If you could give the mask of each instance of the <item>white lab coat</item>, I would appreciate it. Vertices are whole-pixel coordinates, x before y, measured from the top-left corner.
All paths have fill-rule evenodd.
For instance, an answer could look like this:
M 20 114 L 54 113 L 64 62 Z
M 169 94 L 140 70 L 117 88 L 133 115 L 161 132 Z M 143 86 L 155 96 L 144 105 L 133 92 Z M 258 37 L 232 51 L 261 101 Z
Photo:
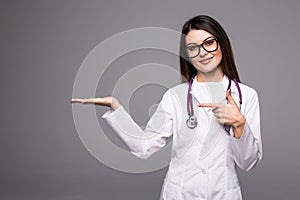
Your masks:
M 242 200 L 241 191 L 236 171 L 236 166 L 240 167 L 243 171 L 248 171 L 262 159 L 262 145 L 260 127 L 260 114 L 258 97 L 256 91 L 252 88 L 243 84 L 239 83 L 242 93 L 242 100 L 241 111 L 246 119 L 246 123 L 242 137 L 239 139 L 234 139 L 232 130 L 229 136 L 221 124 L 215 118 L 211 109 L 198 107 L 199 102 L 218 102 L 226 100 L 226 92 L 228 84 L 228 78 L 225 74 L 221 82 L 212 84 L 209 90 L 204 91 L 208 86 L 195 80 L 194 79 L 191 92 L 193 97 L 194 111 L 198 120 L 198 126 L 194 129 L 187 128 L 186 121 L 188 117 L 187 110 L 187 100 L 188 83 L 183 83 L 169 89 L 164 95 L 157 109 L 147 124 L 146 128 L 143 130 L 138 126 L 122 106 L 115 110 L 108 110 L 102 117 L 129 147 L 131 153 L 142 159 L 146 159 L 166 145 L 168 137 L 172 137 L 173 140 L 171 156 L 171 160 L 168 171 L 165 178 L 161 192 L 160 199 L 185 200 L 209 199 L 218 200 Z M 231 87 L 231 93 L 237 104 L 239 99 L 238 95 L 238 91 L 233 81 Z M 148 139 L 142 139 L 138 136 L 146 136 Z

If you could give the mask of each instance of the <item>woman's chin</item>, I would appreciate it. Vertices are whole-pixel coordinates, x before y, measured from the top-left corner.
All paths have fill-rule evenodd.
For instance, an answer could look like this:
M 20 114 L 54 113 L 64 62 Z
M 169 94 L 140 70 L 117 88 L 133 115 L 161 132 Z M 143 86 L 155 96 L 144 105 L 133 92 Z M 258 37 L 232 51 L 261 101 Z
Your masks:
M 196 67 L 195 67 L 198 72 L 205 74 L 209 74 L 215 72 L 217 73 L 218 69 L 217 71 L 218 67 L 212 62 L 207 65 L 196 65 Z
M 215 72 L 218 71 L 216 69 L 218 68 L 214 67 L 204 67 L 206 68 L 202 67 L 196 67 L 197 71 L 204 74 Z

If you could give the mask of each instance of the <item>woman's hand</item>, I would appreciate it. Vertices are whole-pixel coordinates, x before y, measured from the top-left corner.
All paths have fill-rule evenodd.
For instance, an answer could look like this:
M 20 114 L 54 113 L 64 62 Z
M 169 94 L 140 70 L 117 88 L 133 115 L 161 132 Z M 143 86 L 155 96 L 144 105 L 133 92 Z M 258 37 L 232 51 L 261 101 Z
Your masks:
M 109 96 L 110 97 L 96 98 L 80 99 L 79 98 L 73 99 L 71 99 L 71 103 L 76 103 L 89 104 L 93 104 L 98 105 L 111 107 L 114 111 L 115 110 L 120 106 L 119 102 L 116 98 Z
M 240 138 L 242 135 L 246 121 L 246 119 L 242 113 L 241 113 L 239 108 L 238 106 L 232 97 L 229 89 L 226 93 L 227 101 L 228 99 L 228 104 L 220 104 L 206 103 L 202 103 L 198 106 L 201 107 L 208 107 L 212 108 L 212 111 L 217 120 L 222 124 L 230 125 L 233 127 L 234 135 L 236 138 Z

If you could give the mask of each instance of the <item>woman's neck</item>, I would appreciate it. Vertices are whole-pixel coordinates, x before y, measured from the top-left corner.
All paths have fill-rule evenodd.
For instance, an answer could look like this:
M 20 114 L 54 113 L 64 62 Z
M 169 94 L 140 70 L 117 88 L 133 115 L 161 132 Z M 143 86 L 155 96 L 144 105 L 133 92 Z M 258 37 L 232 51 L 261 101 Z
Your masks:
M 218 82 L 222 81 L 222 80 L 224 76 L 223 72 L 222 72 L 221 68 L 220 68 L 216 69 L 217 70 L 211 72 L 205 73 L 198 71 L 197 74 L 197 82 Z

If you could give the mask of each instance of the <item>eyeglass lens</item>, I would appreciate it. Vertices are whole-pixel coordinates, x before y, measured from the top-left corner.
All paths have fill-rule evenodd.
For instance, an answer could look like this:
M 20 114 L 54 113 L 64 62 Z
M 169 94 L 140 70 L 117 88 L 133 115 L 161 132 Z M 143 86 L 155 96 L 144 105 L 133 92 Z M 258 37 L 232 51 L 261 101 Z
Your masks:
M 198 56 L 200 53 L 200 49 L 202 46 L 204 50 L 208 52 L 212 52 L 217 50 L 218 46 L 218 43 L 216 38 L 212 38 L 205 41 L 201 44 L 200 45 L 194 44 L 192 44 L 186 47 L 186 50 L 189 57 L 192 58 Z

